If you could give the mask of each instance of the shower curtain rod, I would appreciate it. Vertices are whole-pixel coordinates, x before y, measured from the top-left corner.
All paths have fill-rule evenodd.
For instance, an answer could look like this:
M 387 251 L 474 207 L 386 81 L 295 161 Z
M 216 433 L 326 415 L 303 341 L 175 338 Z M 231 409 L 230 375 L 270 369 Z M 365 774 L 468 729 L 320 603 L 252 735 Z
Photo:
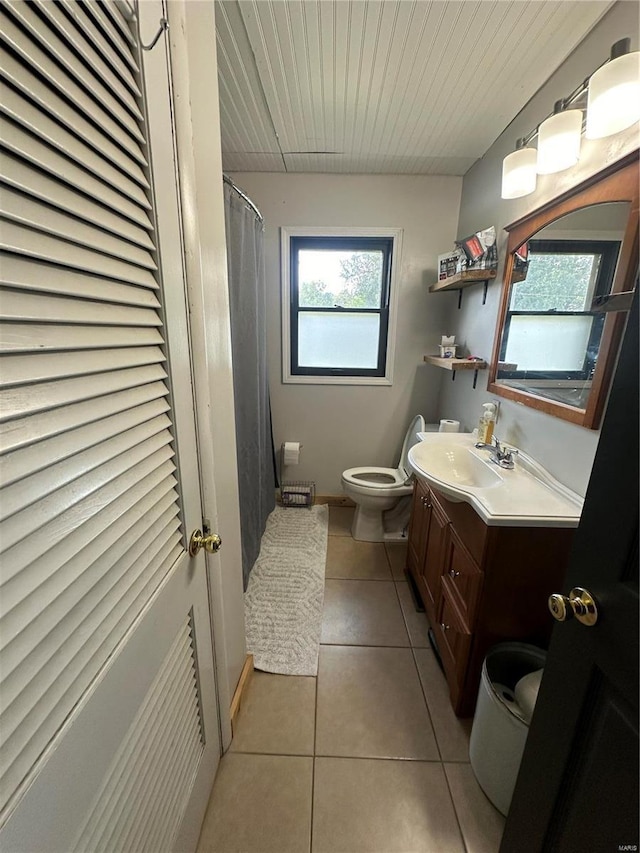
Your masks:
M 255 213 L 261 223 L 264 223 L 263 217 L 257 207 L 251 199 L 225 174 L 223 174 L 223 181 L 233 188 L 245 201 Z

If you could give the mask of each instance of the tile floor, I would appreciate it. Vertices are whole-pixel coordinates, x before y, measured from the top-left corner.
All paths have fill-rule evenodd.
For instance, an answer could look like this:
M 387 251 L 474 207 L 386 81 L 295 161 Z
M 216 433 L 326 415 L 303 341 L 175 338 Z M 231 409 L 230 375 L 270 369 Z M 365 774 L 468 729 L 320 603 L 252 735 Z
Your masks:
M 478 787 L 468 762 L 469 721 L 459 721 L 451 710 L 446 685 L 428 642 L 426 616 L 415 611 L 404 574 L 405 544 L 357 543 L 350 538 L 351 509 L 330 508 L 324 615 L 318 677 L 291 677 L 255 672 L 240 714 L 234 741 L 221 762 L 202 830 L 197 853 L 497 853 L 505 821 Z

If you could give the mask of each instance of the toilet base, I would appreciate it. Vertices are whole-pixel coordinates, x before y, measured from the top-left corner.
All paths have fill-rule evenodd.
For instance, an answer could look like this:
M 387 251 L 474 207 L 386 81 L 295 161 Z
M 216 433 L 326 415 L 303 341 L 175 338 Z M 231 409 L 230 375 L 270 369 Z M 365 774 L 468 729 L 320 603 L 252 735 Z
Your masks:
M 351 528 L 351 535 L 354 540 L 370 542 L 401 541 L 406 541 L 411 508 L 412 496 L 408 495 L 401 498 L 395 506 L 386 511 L 374 509 L 357 504 Z
M 393 532 L 384 532 L 384 541 L 395 542 L 406 542 L 408 539 L 408 532 L 407 528 L 402 529 L 404 530 Z
M 379 510 L 367 508 L 357 504 L 351 527 L 351 534 L 353 539 L 358 541 L 373 542 L 380 542 L 384 541 L 383 513 Z

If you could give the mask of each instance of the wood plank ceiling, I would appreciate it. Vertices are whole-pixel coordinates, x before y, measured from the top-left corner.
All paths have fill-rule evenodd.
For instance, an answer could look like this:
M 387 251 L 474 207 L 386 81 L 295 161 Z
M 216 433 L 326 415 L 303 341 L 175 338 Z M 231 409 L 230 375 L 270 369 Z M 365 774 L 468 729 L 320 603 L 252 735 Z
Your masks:
M 441 174 L 462 175 L 471 167 L 612 4 L 603 0 L 350 0 L 221 0 L 216 7 L 223 164 L 226 171 Z M 607 59 L 608 44 L 599 60 Z

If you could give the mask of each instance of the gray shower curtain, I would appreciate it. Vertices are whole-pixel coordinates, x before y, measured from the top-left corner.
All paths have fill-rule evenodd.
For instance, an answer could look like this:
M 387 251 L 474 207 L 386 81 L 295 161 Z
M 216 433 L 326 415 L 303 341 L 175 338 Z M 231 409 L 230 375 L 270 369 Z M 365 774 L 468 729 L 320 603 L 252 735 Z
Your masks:
M 237 190 L 224 179 L 225 217 L 232 349 L 242 553 L 244 589 L 257 556 L 267 517 L 275 505 L 275 472 L 267 372 L 265 304 L 266 300 L 263 244 L 264 230 L 262 220 Z

